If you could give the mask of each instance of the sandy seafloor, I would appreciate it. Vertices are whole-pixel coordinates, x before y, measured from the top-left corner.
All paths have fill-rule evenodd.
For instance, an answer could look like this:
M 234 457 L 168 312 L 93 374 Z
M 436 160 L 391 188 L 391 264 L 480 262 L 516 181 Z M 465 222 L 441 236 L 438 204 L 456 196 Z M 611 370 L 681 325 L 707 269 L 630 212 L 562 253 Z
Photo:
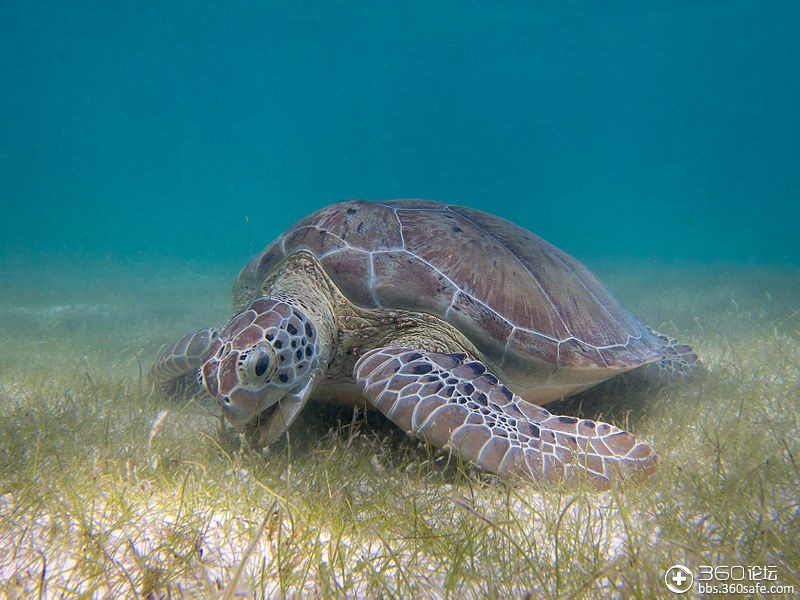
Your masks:
M 6 260 L 0 267 L 3 284 L 0 294 L 0 393 L 6 406 L 26 394 L 19 382 L 51 380 L 70 370 L 88 377 L 135 378 L 146 369 L 159 346 L 192 329 L 225 321 L 230 313 L 230 286 L 241 265 L 164 262 L 131 264 L 109 261 L 58 261 L 37 264 L 20 260 Z M 771 351 L 777 332 L 790 359 L 778 361 L 781 370 L 759 372 L 758 377 L 798 386 L 797 360 L 800 343 L 800 272 L 792 268 L 754 265 L 616 263 L 587 261 L 620 299 L 650 325 L 693 343 L 711 369 L 724 369 L 747 356 Z M 36 563 L 36 553 L 48 553 L 51 576 L 57 579 L 58 565 L 68 570 L 68 549 L 33 546 L 0 569 L 0 582 L 21 574 L 27 565 Z M 229 562 L 235 564 L 237 549 L 230 549 Z M 142 429 L 141 440 L 145 444 L 150 431 Z

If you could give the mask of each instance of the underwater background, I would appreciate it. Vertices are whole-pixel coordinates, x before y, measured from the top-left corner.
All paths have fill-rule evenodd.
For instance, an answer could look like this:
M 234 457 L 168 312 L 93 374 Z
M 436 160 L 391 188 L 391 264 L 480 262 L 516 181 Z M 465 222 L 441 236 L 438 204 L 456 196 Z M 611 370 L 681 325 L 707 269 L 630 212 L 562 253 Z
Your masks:
M 669 565 L 746 565 L 773 570 L 787 597 L 800 588 L 800 242 L 800 2 L 763 0 L 490 2 L 482 1 L 177 2 L 0 0 L 0 597 L 166 598 L 231 597 L 663 598 Z M 705 365 L 693 380 L 652 391 L 623 376 L 550 406 L 554 413 L 609 421 L 652 443 L 659 456 L 658 472 L 645 482 L 598 495 L 552 487 L 504 486 L 420 445 L 380 416 L 310 405 L 279 445 L 256 448 L 208 415 L 199 396 L 166 393 L 147 374 L 158 348 L 202 327 L 224 324 L 231 315 L 231 284 L 244 263 L 300 218 L 333 201 L 423 197 L 490 211 L 527 228 L 581 260 L 646 324 L 693 346 Z
M 138 261 L 189 260 L 238 266 L 302 216 L 327 203 L 347 198 L 424 197 L 488 210 L 520 224 L 587 262 L 623 259 L 800 266 L 800 68 L 799 59 L 800 3 L 789 1 L 670 1 L 642 2 L 256 2 L 0 2 L 0 251 L 8 273 L 44 259 Z

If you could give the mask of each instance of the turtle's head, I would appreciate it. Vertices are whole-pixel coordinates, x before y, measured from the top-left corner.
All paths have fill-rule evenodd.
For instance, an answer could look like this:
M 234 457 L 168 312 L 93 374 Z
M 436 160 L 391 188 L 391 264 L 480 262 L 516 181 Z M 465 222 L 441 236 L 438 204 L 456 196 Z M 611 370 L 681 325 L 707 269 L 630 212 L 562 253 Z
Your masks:
M 303 403 L 307 397 L 309 384 L 320 363 L 320 345 L 316 329 L 305 314 L 291 305 L 270 298 L 262 297 L 252 302 L 230 320 L 222 330 L 217 343 L 210 351 L 198 374 L 200 382 L 216 400 L 226 418 L 236 426 L 242 426 L 286 397 L 303 392 Z

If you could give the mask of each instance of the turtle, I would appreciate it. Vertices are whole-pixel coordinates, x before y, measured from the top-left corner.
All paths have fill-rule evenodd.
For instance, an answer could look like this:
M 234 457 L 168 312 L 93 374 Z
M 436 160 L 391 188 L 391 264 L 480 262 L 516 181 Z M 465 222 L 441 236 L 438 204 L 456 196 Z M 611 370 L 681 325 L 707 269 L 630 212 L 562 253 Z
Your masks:
M 265 445 L 281 438 L 310 400 L 376 409 L 410 435 L 506 479 L 518 477 L 544 485 L 579 480 L 598 490 L 608 489 L 616 480 L 647 477 L 657 469 L 657 455 L 651 445 L 617 426 L 585 418 L 552 414 L 542 406 L 579 392 L 619 374 L 646 366 L 670 380 L 689 376 L 700 362 L 692 348 L 649 328 L 611 295 L 607 287 L 582 263 L 526 229 L 483 211 L 429 200 L 405 199 L 384 201 L 347 200 L 325 206 L 295 224 L 255 256 L 240 272 L 233 286 L 234 315 L 224 326 L 200 329 L 159 350 L 150 372 L 161 386 L 192 377 L 215 400 L 224 419 L 240 431 L 255 422 Z

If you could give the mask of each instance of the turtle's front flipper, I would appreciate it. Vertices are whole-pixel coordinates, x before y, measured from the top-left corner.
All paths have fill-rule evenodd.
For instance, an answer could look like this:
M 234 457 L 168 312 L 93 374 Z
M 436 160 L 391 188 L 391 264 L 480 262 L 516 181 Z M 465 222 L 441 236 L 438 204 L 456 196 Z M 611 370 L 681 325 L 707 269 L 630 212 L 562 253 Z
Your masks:
M 648 475 L 655 471 L 656 457 L 649 445 L 636 439 L 630 434 L 609 424 L 571 417 L 552 415 L 543 408 L 527 403 L 488 373 L 484 365 L 465 354 L 443 354 L 404 348 L 380 348 L 364 354 L 355 365 L 354 376 L 369 401 L 401 428 L 435 446 L 448 449 L 488 470 L 503 476 L 521 476 L 537 481 L 558 481 L 565 478 L 582 477 L 594 489 L 607 489 L 618 475 Z
M 158 352 L 151 367 L 151 377 L 156 383 L 167 386 L 180 383 L 190 376 L 195 377 L 196 370 L 200 367 L 204 358 L 218 341 L 219 333 L 216 328 L 205 328 L 184 336 L 172 345 L 164 345 Z

